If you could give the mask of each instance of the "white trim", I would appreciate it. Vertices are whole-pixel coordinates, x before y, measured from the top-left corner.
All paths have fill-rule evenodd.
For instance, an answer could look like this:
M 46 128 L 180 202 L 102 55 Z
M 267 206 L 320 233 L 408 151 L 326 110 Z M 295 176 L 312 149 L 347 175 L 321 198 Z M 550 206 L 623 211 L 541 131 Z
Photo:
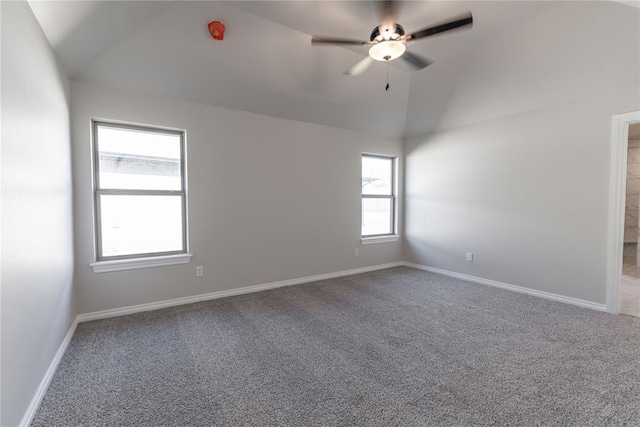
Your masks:
M 617 315 L 620 310 L 620 288 L 622 277 L 624 222 L 626 198 L 626 183 L 628 136 L 628 128 L 631 123 L 640 121 L 640 111 L 636 111 L 613 116 L 612 127 L 611 146 L 608 221 L 607 260 L 606 311 Z
M 361 268 L 288 280 L 257 285 L 250 286 L 205 294 L 131 306 L 88 313 L 78 315 L 77 320 L 80 322 L 113 317 L 154 310 L 231 296 L 256 292 L 282 287 L 317 281 L 335 278 L 368 272 L 402 266 L 403 262 L 395 262 L 384 264 Z
M 19 425 L 19 427 L 28 427 L 31 423 L 40 405 L 53 377 L 77 327 L 78 321 L 77 317 L 76 317 L 53 359 L 50 364 L 30 404 Z
M 389 235 L 389 236 L 367 237 L 362 237 L 361 240 L 361 244 L 364 245 L 382 243 L 391 242 L 395 242 L 399 240 L 400 236 L 398 235 Z
M 495 287 L 526 294 L 542 298 L 565 303 L 574 305 L 599 311 L 605 311 L 605 305 L 592 302 L 542 291 L 482 278 L 477 277 L 445 270 L 407 262 L 403 262 L 404 266 L 439 274 L 485 285 Z
M 182 264 L 188 263 L 193 255 L 188 253 L 183 254 L 170 255 L 142 258 L 123 259 L 104 261 L 98 261 L 90 264 L 90 267 L 93 269 L 94 273 L 99 273 L 117 271 L 136 269 Z

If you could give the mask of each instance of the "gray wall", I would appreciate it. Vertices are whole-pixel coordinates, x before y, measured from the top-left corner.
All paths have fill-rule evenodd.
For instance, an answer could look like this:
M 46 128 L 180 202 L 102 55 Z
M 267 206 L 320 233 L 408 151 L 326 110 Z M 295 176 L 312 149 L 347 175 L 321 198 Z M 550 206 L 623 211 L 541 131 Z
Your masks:
M 1 155 L 2 179 L 1 335 L 2 339 L 1 368 L 1 426 L 13 426 L 20 422 L 75 317 L 72 283 L 73 265 L 72 226 L 72 198 L 69 125 L 68 81 L 58 69 L 54 56 L 46 39 L 26 2 L 0 2 L 2 31 L 2 151 Z
M 605 303 L 608 198 L 612 115 L 640 109 L 640 38 L 640 10 L 610 2 L 562 2 L 551 10 L 513 25 L 478 47 L 473 53 L 448 103 L 443 104 L 435 132 L 410 138 L 405 143 L 406 171 L 404 259 L 410 262 L 599 303 Z M 418 77 L 412 83 L 412 93 L 416 96 L 428 89 Z M 474 252 L 474 263 L 465 261 L 465 252 Z
M 72 129 L 74 168 L 77 296 L 79 313 L 84 313 L 201 294 L 400 261 L 402 256 L 401 242 L 360 246 L 360 165 L 362 151 L 402 157 L 402 141 L 380 138 L 352 131 L 219 108 L 104 89 L 80 83 L 72 83 Z M 187 129 L 190 247 L 194 256 L 189 264 L 127 271 L 94 274 L 88 264 L 94 262 L 90 141 L 90 121 L 92 117 Z M 195 277 L 195 265 L 204 265 L 205 277 Z M 354 256 L 355 247 L 360 248 L 360 256 Z

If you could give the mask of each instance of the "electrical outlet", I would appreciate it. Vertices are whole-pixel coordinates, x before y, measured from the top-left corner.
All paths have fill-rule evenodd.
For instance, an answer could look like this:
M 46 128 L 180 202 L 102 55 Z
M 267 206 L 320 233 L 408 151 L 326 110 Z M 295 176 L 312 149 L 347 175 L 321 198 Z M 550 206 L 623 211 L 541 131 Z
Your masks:
M 466 255 L 466 261 L 471 262 L 473 261 L 473 253 L 469 252 Z
M 359 256 L 359 248 L 355 248 L 354 254 L 355 256 Z
M 204 275 L 203 266 L 196 266 L 196 276 L 198 277 L 202 277 Z

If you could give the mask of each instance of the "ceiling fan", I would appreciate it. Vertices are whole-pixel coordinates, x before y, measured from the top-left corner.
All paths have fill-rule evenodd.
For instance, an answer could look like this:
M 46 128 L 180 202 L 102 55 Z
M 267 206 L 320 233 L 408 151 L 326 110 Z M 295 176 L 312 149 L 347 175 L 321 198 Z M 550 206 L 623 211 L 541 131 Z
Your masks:
M 312 45 L 351 45 L 370 46 L 369 54 L 350 68 L 344 74 L 355 76 L 360 75 L 372 65 L 374 60 L 384 62 L 388 62 L 400 57 L 416 70 L 420 70 L 431 64 L 432 61 L 405 50 L 412 42 L 463 27 L 471 27 L 474 20 L 470 11 L 406 35 L 403 27 L 395 22 L 396 11 L 398 2 L 389 0 L 381 3 L 381 11 L 382 23 L 373 29 L 369 41 L 317 36 L 312 36 Z

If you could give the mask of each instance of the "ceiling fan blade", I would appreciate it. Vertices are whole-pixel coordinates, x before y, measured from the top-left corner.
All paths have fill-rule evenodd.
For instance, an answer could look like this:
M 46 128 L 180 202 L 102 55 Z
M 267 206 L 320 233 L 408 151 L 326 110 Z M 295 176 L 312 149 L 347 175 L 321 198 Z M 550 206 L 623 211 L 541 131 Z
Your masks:
M 424 68 L 432 64 L 432 61 L 407 51 L 400 57 L 401 58 L 411 65 L 414 69 L 419 70 Z
M 471 26 L 473 23 L 473 18 L 471 12 L 466 12 L 465 14 L 457 17 L 453 20 L 448 21 L 439 23 L 415 32 L 409 35 L 411 40 L 415 40 L 424 38 L 463 27 L 467 26 Z
M 327 37 L 313 36 L 311 41 L 312 45 L 321 45 L 325 44 L 342 45 L 363 45 L 370 44 L 370 42 L 358 40 L 337 38 Z
M 343 73 L 351 76 L 358 76 L 365 72 L 371 65 L 375 60 L 369 56 L 365 56 L 363 59 L 358 62 L 348 70 Z

